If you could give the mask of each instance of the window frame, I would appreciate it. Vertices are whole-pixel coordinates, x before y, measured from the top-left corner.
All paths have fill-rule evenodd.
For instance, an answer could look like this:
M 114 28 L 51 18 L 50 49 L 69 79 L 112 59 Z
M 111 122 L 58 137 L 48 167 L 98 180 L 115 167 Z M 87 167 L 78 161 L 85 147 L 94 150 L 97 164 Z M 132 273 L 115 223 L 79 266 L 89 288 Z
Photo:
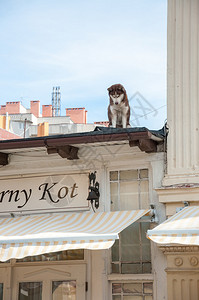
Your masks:
M 121 163 L 118 163 L 108 167 L 106 170 L 107 185 L 106 188 L 106 199 L 110 200 L 105 202 L 105 207 L 106 211 L 111 211 L 111 203 L 110 198 L 111 200 L 110 181 L 110 172 L 113 171 L 123 171 L 137 169 L 148 169 L 148 173 L 149 193 L 149 205 L 153 203 L 152 198 L 153 200 L 153 178 L 152 165 L 150 161 L 146 161 L 146 159 L 143 163 L 143 157 L 140 161 L 139 159 L 135 162 L 133 162 L 133 166 L 128 165 L 130 164 L 125 164 L 125 161 Z M 112 300 L 112 283 L 121 283 L 126 282 L 130 283 L 131 282 L 148 281 L 153 282 L 153 286 L 154 286 L 153 263 L 153 250 L 151 246 L 151 273 L 131 274 L 113 273 L 111 272 L 112 254 L 111 249 L 109 249 L 108 254 L 108 273 L 107 277 L 109 285 L 109 294 Z M 140 220 L 136 221 L 140 223 Z M 153 293 L 154 295 L 154 291 L 153 289 Z

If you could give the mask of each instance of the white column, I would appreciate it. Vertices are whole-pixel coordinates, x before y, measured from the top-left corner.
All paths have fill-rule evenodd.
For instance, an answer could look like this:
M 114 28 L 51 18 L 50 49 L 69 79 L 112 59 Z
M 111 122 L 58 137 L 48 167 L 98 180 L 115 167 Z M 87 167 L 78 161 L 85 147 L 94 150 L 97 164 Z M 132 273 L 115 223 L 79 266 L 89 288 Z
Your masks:
M 167 112 L 168 116 L 169 136 L 168 134 L 167 174 L 163 182 L 166 185 L 181 183 L 190 183 L 199 182 L 199 177 L 193 175 L 199 175 L 199 73 L 199 0 L 168 0 L 168 69 L 167 73 L 168 87 L 168 110 Z

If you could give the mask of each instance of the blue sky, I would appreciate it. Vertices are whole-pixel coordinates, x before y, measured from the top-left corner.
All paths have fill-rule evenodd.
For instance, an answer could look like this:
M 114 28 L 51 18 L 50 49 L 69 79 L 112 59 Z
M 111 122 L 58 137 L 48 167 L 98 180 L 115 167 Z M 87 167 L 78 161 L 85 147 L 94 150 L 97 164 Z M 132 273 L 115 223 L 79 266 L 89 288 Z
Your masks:
M 162 127 L 166 118 L 166 44 L 167 0 L 103 0 L 99 1 L 95 0 L 75 0 L 71 1 L 65 0 L 0 0 L 0 36 L 1 40 L 0 55 L 1 62 L 0 75 L 0 104 L 4 104 L 8 101 L 21 101 L 24 106 L 28 108 L 30 100 L 40 100 L 42 104 L 51 104 L 52 86 L 60 86 L 61 92 L 61 103 L 62 115 L 65 115 L 65 107 L 85 107 L 88 111 L 88 122 L 107 120 L 107 113 L 108 99 L 107 88 L 114 83 L 121 83 L 126 88 L 132 110 L 131 121 L 133 126 L 145 126 L 151 129 L 157 129 Z

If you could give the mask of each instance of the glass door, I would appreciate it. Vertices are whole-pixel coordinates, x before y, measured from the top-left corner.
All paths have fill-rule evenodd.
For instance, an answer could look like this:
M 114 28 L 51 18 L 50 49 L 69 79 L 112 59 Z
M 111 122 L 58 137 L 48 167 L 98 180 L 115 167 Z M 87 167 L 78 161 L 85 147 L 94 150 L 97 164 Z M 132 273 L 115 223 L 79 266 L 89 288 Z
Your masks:
M 52 284 L 52 300 L 76 300 L 76 293 L 77 285 L 75 280 L 70 280 L 66 281 L 53 281 Z
M 66 265 L 48 265 L 38 266 L 14 267 L 13 285 L 14 283 L 12 299 L 15 300 L 85 300 L 85 291 L 86 271 L 86 267 L 83 263 L 82 265 L 76 265 L 72 266 Z

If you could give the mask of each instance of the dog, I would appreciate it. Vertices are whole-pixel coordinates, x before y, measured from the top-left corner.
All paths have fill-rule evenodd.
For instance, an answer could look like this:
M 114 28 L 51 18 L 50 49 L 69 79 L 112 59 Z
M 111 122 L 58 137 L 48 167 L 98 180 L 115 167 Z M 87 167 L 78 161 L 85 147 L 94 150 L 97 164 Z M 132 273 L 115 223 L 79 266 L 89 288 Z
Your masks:
M 115 84 L 108 88 L 108 92 L 110 100 L 110 103 L 108 107 L 108 111 L 109 127 L 120 128 L 126 128 L 131 127 L 129 122 L 130 118 L 130 108 L 125 88 L 120 84 Z

